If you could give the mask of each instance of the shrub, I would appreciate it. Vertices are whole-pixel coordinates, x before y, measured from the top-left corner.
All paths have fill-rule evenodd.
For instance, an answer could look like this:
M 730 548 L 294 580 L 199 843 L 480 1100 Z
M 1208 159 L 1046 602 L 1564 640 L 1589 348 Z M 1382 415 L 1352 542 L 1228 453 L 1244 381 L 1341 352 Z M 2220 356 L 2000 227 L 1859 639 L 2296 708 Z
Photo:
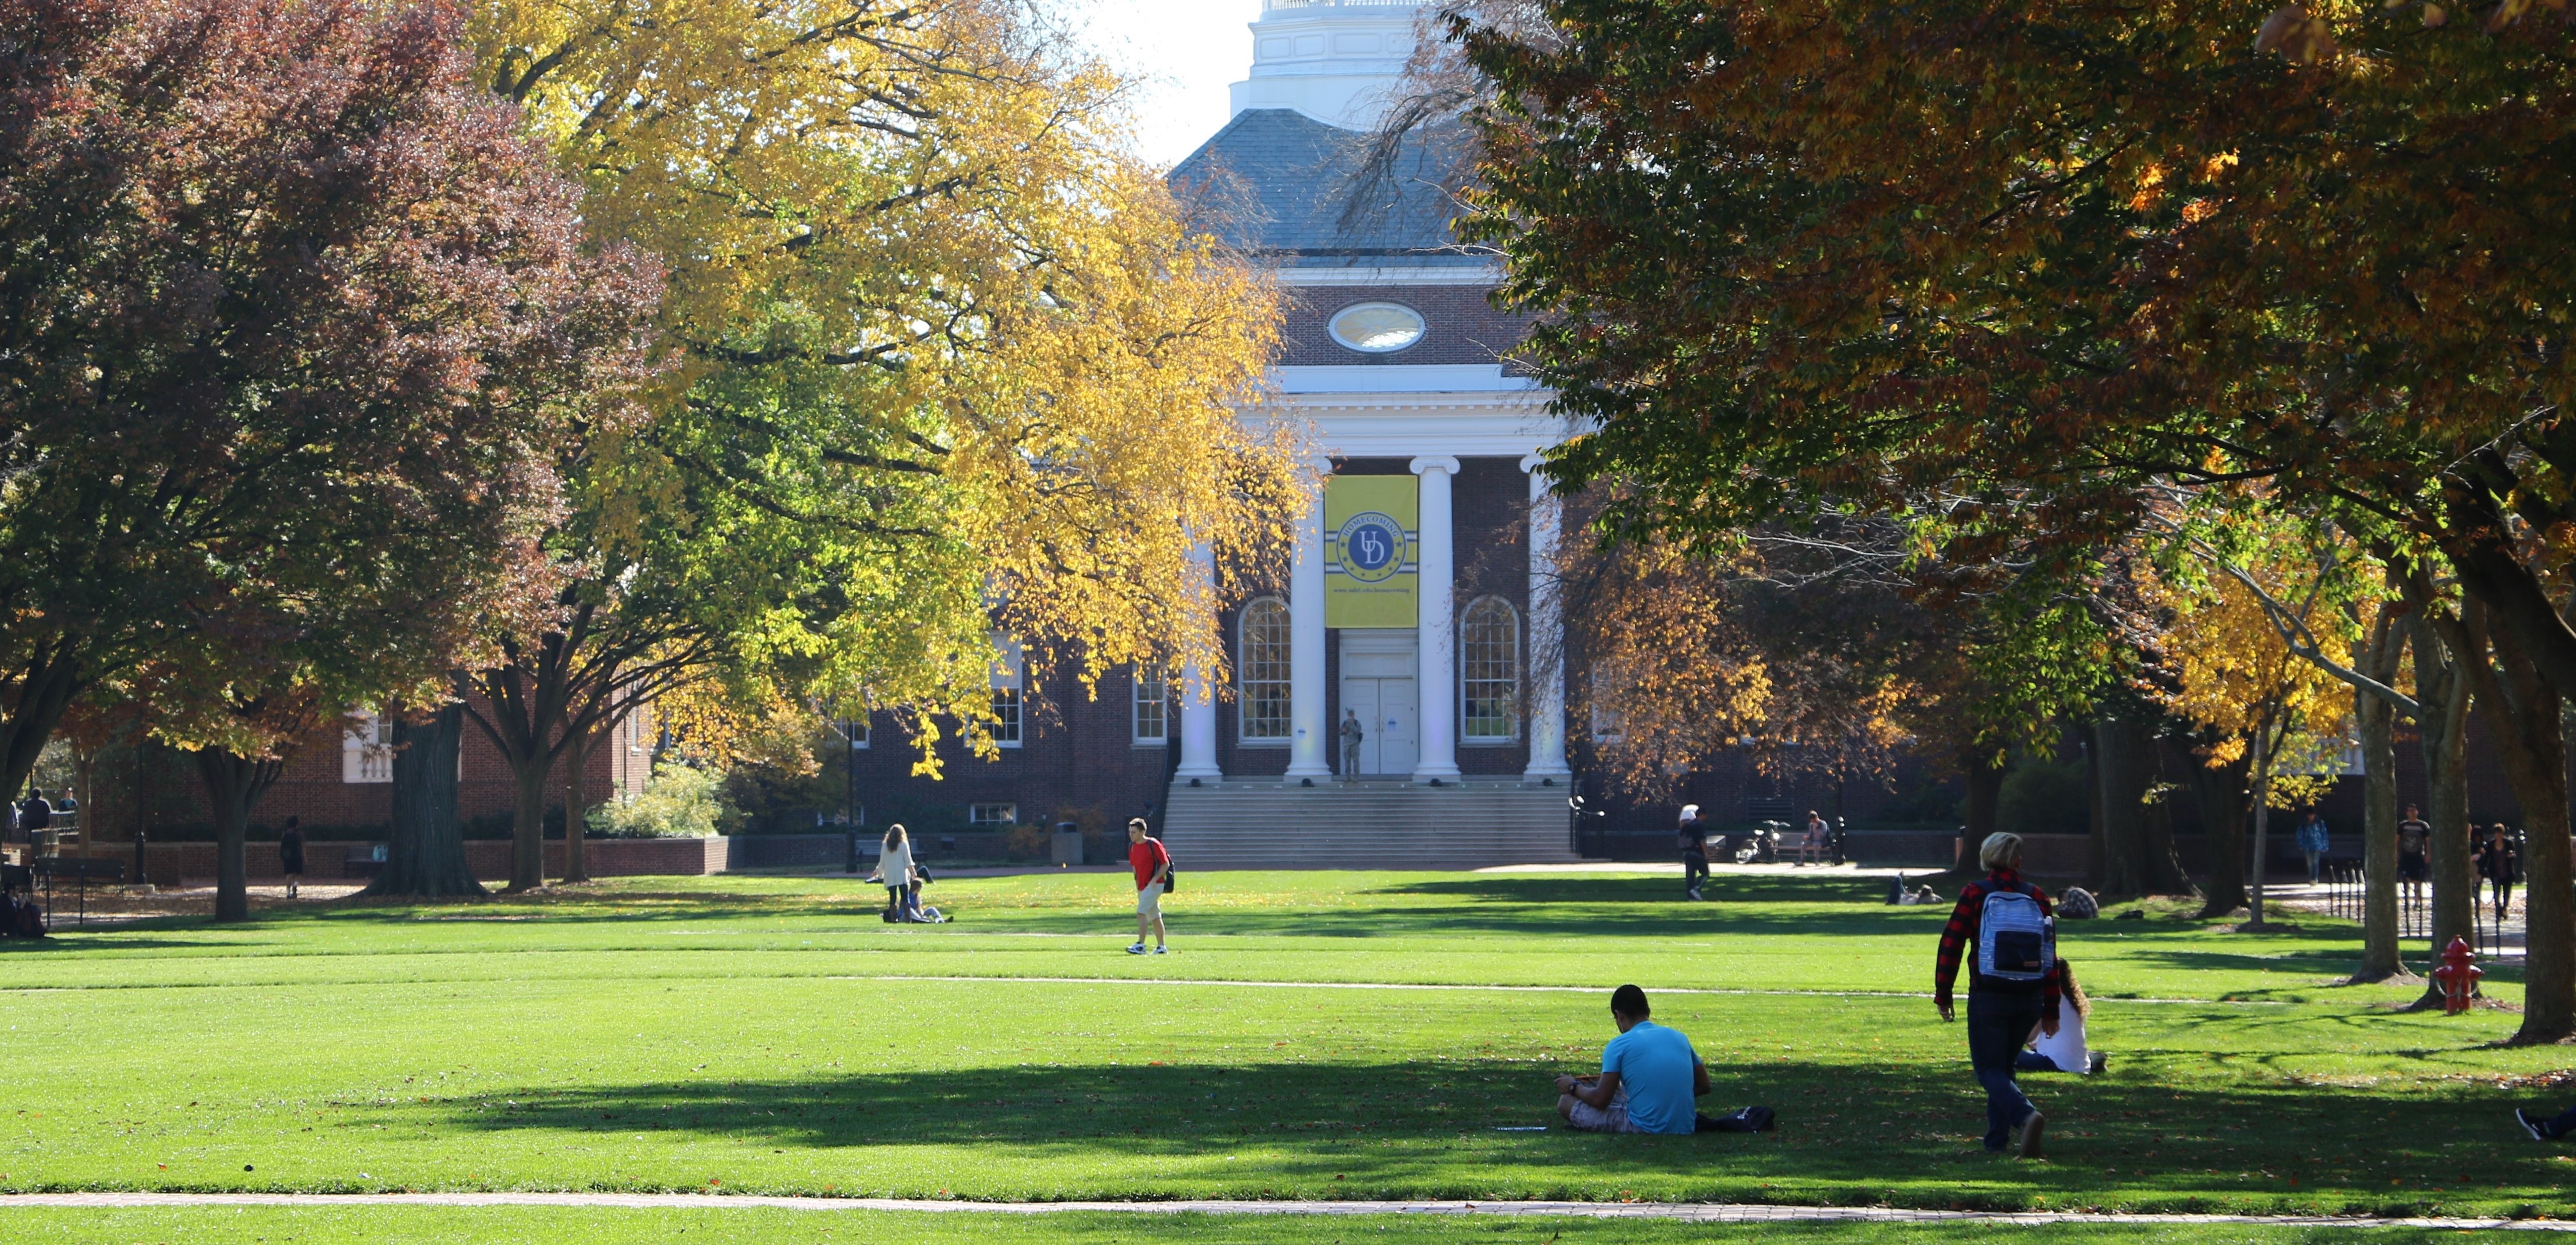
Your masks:
M 715 772 L 683 764 L 667 762 L 656 766 L 653 776 L 640 793 L 600 807 L 589 815 L 595 832 L 607 838 L 637 838 L 711 837 L 722 833 L 737 815 L 723 797 L 723 777 Z
M 1052 831 L 1043 825 L 1013 824 L 1002 834 L 1002 846 L 1007 859 L 1018 861 L 1044 859 L 1052 854 Z

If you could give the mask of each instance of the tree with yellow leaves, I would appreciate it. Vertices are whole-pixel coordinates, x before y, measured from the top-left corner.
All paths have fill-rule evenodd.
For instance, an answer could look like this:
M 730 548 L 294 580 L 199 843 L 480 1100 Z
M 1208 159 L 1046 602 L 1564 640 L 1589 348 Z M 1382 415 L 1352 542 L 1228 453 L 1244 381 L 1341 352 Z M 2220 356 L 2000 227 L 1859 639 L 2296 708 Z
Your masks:
M 563 466 L 576 498 L 544 543 L 564 582 L 551 610 L 498 638 L 503 658 L 467 680 L 476 720 L 511 763 L 519 788 L 514 888 L 542 882 L 538 826 L 551 769 L 635 705 L 715 672 L 792 700 L 868 701 L 896 711 L 926 750 L 948 721 L 985 751 L 993 634 L 1017 636 L 1035 665 L 1070 664 L 1086 684 L 1122 662 L 1223 667 L 1211 595 L 1193 590 L 1193 546 L 1212 547 L 1229 576 L 1275 569 L 1312 478 L 1285 438 L 1253 434 L 1235 415 L 1256 393 L 1275 334 L 1276 298 L 1264 278 L 1191 230 L 1161 181 L 1127 152 L 1116 111 L 1123 84 L 1096 64 L 1068 58 L 1020 8 L 997 0 L 659 0 L 504 0 L 475 9 L 473 35 L 484 77 L 587 185 L 584 216 L 595 237 L 651 251 L 667 265 L 661 383 L 642 427 L 589 437 Z
M 2263 927 L 2269 812 L 2315 801 L 2333 785 L 2327 766 L 2349 740 L 2346 688 L 2321 663 L 2293 651 L 2266 611 L 2264 596 L 2236 576 L 2185 555 L 2138 565 L 2142 600 L 2166 616 L 2160 647 L 2170 680 L 2159 696 L 2170 713 L 2200 725 L 2217 738 L 2201 752 L 2213 770 L 2245 761 L 2249 769 L 2254 871 L 2247 887 L 2243 826 L 2210 825 L 2209 911 L 2224 915 L 2243 896 L 2251 914 L 2247 928 Z M 2277 602 L 2288 602 L 2324 661 L 2350 666 L 2356 645 L 2317 562 L 2290 528 L 2240 523 L 2224 528 L 2227 563 Z

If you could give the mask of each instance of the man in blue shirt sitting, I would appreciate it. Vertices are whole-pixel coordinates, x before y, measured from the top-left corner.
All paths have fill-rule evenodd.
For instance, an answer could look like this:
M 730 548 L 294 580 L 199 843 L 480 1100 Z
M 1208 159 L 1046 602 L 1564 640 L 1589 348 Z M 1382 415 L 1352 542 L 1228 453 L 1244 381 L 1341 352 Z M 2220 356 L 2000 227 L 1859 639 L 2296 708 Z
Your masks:
M 1560 1076 L 1558 1111 L 1575 1129 L 1598 1132 L 1681 1134 L 1694 1133 L 1697 1119 L 1696 1099 L 1712 1089 L 1707 1071 L 1683 1033 L 1651 1023 L 1647 1000 L 1641 988 L 1631 984 L 1619 986 L 1610 999 L 1613 1018 L 1621 1034 L 1604 1048 L 1601 1074 L 1597 1080 Z

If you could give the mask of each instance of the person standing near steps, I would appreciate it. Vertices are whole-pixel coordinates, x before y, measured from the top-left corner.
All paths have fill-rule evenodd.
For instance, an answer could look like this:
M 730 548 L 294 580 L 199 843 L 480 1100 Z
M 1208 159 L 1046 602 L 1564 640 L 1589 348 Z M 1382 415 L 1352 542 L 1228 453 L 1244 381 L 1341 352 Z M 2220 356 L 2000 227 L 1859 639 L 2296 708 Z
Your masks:
M 1127 824 L 1131 846 L 1129 856 L 1137 888 L 1138 940 L 1127 949 L 1129 954 L 1147 954 L 1146 939 L 1149 931 L 1153 939 L 1152 955 L 1167 954 L 1164 923 L 1158 902 L 1169 886 L 1171 862 L 1168 852 L 1159 841 L 1148 836 L 1148 822 L 1136 817 Z
M 1963 954 L 1975 955 L 1969 966 L 1968 1039 L 1972 1068 L 1987 1097 L 1986 1150 L 2000 1153 L 2018 1129 L 2020 1157 L 2040 1158 L 2045 1118 L 2022 1092 L 2015 1079 L 2016 1060 L 2034 1027 L 2049 1037 L 2058 1032 L 2061 993 L 2054 962 L 2053 914 L 2044 891 L 2021 880 L 2022 839 L 2001 831 L 1986 838 L 1979 853 L 1988 876 L 1965 887 L 1941 937 L 1936 957 L 1935 1003 L 1944 1022 L 1955 1019 L 1953 988 Z

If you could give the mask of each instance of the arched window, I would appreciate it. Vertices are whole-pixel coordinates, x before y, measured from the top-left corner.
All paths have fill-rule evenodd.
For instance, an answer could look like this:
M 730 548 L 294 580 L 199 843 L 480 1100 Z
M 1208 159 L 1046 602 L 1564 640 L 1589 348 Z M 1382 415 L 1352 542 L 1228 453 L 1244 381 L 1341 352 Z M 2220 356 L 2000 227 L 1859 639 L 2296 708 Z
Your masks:
M 1519 726 L 1520 678 L 1519 626 L 1517 613 L 1508 601 L 1495 597 L 1483 597 L 1471 604 L 1460 622 L 1460 641 L 1463 741 L 1497 743 L 1516 740 Z
M 1246 604 L 1241 616 L 1237 666 L 1241 693 L 1241 738 L 1246 742 L 1286 742 L 1292 735 L 1290 700 L 1290 621 L 1287 606 L 1275 598 L 1261 598 Z

